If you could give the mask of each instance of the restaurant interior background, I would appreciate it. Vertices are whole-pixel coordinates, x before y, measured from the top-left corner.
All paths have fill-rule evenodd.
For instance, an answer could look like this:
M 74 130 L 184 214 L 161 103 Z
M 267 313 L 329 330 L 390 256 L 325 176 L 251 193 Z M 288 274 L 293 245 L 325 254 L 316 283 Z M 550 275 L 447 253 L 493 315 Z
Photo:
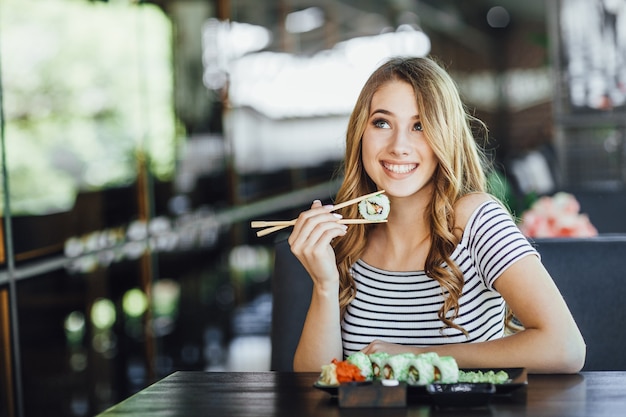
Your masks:
M 436 55 L 455 77 L 470 109 L 490 126 L 489 150 L 499 170 L 499 192 L 518 217 L 536 198 L 571 191 L 600 233 L 624 233 L 626 165 L 626 0 L 471 0 L 156 0 L 152 1 L 0 0 L 0 105 L 2 214 L 0 256 L 0 416 L 83 416 L 96 414 L 175 370 L 250 371 L 270 369 L 272 245 L 289 231 L 258 238 L 249 226 L 250 219 L 292 219 L 316 197 L 330 202 L 338 185 L 345 124 L 359 89 L 372 68 L 388 55 Z

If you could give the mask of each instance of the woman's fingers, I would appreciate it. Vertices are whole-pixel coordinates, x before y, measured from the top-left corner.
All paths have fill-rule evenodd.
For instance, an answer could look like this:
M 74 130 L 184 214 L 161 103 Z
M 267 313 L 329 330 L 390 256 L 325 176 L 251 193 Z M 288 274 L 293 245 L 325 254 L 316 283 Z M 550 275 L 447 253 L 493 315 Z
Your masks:
M 347 226 L 337 222 L 341 218 L 331 214 L 320 214 L 298 222 L 290 238 L 290 244 L 293 250 L 303 253 L 305 252 L 312 254 L 318 251 L 324 251 L 326 246 L 330 247 L 330 244 L 333 238 L 346 234 Z
M 360 351 L 368 355 L 379 352 L 385 352 L 392 355 L 407 352 L 420 353 L 423 351 L 428 351 L 433 349 L 425 350 L 421 348 L 413 347 L 409 348 L 406 346 L 375 339 L 362 349 Z
M 293 246 L 298 240 L 307 239 L 312 236 L 315 242 L 319 237 L 319 233 L 313 234 L 314 230 L 321 224 L 325 223 L 331 223 L 336 226 L 344 226 L 338 224 L 337 220 L 341 219 L 341 215 L 331 212 L 333 206 L 329 205 L 323 207 L 319 200 L 315 200 L 311 205 L 311 209 L 303 212 L 299 215 L 289 238 L 289 243 Z
M 315 281 L 319 282 L 338 279 L 338 273 L 334 251 L 331 245 L 333 239 L 346 234 L 347 226 L 337 223 L 341 216 L 332 212 L 332 206 L 322 206 L 321 202 L 317 200 L 312 203 L 311 209 L 300 214 L 288 240 L 292 251 Z

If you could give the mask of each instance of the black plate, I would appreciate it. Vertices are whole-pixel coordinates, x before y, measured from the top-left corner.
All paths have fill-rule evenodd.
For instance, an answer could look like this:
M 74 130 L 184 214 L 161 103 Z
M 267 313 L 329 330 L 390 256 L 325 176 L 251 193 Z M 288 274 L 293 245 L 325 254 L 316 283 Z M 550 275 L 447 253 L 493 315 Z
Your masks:
M 522 387 L 527 385 L 527 372 L 525 368 L 492 368 L 488 369 L 482 368 L 463 368 L 462 370 L 467 372 L 474 371 L 478 371 L 487 372 L 491 370 L 495 372 L 504 371 L 509 375 L 510 380 L 502 384 L 494 384 L 495 388 L 495 392 L 488 395 L 501 395 L 508 394 Z M 407 385 L 407 395 L 410 397 L 423 396 L 429 394 L 426 386 L 420 385 Z M 320 384 L 317 381 L 313 386 L 328 393 L 333 396 L 338 396 L 338 385 L 331 386 Z M 435 386 L 442 385 L 447 385 L 449 390 L 453 391 L 455 386 L 463 385 L 466 387 L 489 385 L 482 383 L 460 383 L 456 384 L 430 384 Z
M 489 383 L 457 383 L 455 384 L 431 384 L 426 386 L 426 391 L 430 396 L 435 405 L 442 407 L 482 407 L 487 406 L 491 398 L 496 392 L 495 384 Z

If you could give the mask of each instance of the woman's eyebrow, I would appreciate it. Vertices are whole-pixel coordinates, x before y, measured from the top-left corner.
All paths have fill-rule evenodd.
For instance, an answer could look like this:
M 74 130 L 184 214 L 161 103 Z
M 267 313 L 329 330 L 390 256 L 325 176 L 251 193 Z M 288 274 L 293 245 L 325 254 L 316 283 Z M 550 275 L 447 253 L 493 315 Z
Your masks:
M 393 115 L 393 112 L 383 109 L 376 109 L 370 113 L 370 117 L 378 113 L 384 114 L 387 115 Z M 417 121 L 421 120 L 420 119 L 420 115 L 418 114 L 417 114 L 412 117 L 412 118 Z
M 376 109 L 370 113 L 370 116 L 375 114 L 377 113 L 381 113 L 387 115 L 392 115 L 393 113 L 387 110 L 383 109 Z

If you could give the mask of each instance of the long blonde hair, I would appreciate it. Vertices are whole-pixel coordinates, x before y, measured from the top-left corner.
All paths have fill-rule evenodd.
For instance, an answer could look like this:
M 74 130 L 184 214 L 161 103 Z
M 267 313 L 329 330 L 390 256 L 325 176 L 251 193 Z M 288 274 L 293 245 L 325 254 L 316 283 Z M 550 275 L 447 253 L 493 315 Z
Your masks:
M 457 200 L 468 193 L 486 191 L 486 158 L 473 137 L 472 128 L 474 124 L 486 132 L 484 124 L 469 114 L 461 100 L 456 84 L 444 69 L 431 58 L 392 58 L 378 68 L 369 78 L 362 89 L 350 118 L 346 136 L 346 147 L 343 168 L 344 179 L 337 195 L 337 201 L 345 201 L 377 190 L 376 186 L 366 173 L 361 159 L 362 137 L 368 122 L 372 97 L 383 84 L 397 80 L 407 82 L 413 87 L 424 133 L 438 160 L 438 166 L 433 177 L 434 191 L 427 215 L 430 225 L 431 246 L 425 263 L 425 273 L 440 284 L 445 301 L 438 314 L 445 327 L 455 328 L 467 334 L 464 329 L 453 322 L 457 316 L 464 283 L 462 272 L 450 257 L 458 242 L 453 232 L 454 224 L 454 205 Z M 355 283 L 350 272 L 352 266 L 361 256 L 366 246 L 366 241 L 371 225 L 353 225 L 348 230 L 347 234 L 333 242 L 340 275 L 340 289 L 339 298 L 342 315 L 356 294 Z M 358 207 L 348 206 L 342 213 L 345 218 L 357 218 Z

